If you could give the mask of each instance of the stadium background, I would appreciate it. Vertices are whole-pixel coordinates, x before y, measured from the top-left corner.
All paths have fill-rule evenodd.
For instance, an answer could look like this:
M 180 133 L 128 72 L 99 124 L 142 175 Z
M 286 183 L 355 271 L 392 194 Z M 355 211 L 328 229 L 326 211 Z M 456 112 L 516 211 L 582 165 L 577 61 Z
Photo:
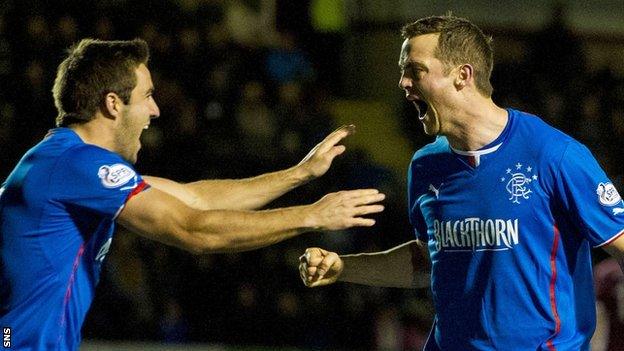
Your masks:
M 500 0 L 494 8 L 488 0 L 457 4 L 451 1 L 297 0 L 184 0 L 172 1 L 124 0 L 70 1 L 2 0 L 0 4 L 0 177 L 5 178 L 23 153 L 53 127 L 55 112 L 50 92 L 55 72 L 66 48 L 81 38 L 124 39 L 139 37 L 149 41 L 157 101 L 163 113 L 144 134 L 137 170 L 186 182 L 202 178 L 239 178 L 292 166 L 327 133 L 344 122 L 358 125 L 358 133 L 347 141 L 348 152 L 339 158 L 327 175 L 275 201 L 271 207 L 313 202 L 328 192 L 346 188 L 377 187 L 387 194 L 386 209 L 375 228 L 326 234 L 312 233 L 262 250 L 238 254 L 196 256 L 139 238 L 122 230 L 116 235 L 96 298 L 83 329 L 86 349 L 172 349 L 171 342 L 183 345 L 202 344 L 206 350 L 417 350 L 425 340 L 433 313 L 427 290 L 384 289 L 342 284 L 320 289 L 304 289 L 296 271 L 297 258 L 307 246 L 320 246 L 344 253 L 385 249 L 412 238 L 405 207 L 405 171 L 413 150 L 429 141 L 397 86 L 400 25 L 416 18 L 453 10 L 455 15 L 469 17 L 494 38 L 496 64 L 493 76 L 495 102 L 537 114 L 588 145 L 621 191 L 624 172 L 622 150 L 624 134 L 624 6 L 620 0 L 548 2 Z M 605 257 L 597 251 L 596 262 Z

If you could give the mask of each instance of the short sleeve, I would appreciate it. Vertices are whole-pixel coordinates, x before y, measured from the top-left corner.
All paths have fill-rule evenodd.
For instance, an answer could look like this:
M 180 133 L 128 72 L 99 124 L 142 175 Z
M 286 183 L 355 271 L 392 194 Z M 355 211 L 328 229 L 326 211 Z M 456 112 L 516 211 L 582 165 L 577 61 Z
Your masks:
M 421 199 L 422 193 L 419 181 L 422 177 L 417 175 L 419 166 L 416 162 L 412 161 L 408 171 L 407 179 L 408 201 L 408 212 L 409 220 L 414 230 L 416 238 L 423 242 L 428 242 L 427 227 L 420 206 L 419 200 Z
M 580 143 L 570 142 L 563 155 L 558 171 L 558 178 L 555 187 L 564 211 L 570 214 L 586 239 L 595 247 L 606 245 L 624 233 L 624 204 L 617 190 L 588 149 Z
M 129 198 L 150 187 L 131 165 L 116 154 L 91 145 L 82 145 L 69 150 L 61 157 L 52 175 L 55 186 L 55 199 L 68 207 L 76 207 L 114 220 Z

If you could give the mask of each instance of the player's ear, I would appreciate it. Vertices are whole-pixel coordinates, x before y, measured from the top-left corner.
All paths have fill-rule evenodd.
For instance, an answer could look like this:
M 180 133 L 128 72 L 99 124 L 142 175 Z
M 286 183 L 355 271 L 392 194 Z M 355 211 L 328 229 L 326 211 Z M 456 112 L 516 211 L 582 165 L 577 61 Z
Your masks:
M 119 116 L 122 110 L 123 102 L 117 94 L 113 92 L 109 92 L 105 97 L 104 102 L 104 111 L 106 116 L 115 118 Z
M 474 68 L 469 64 L 464 64 L 459 66 L 455 79 L 454 83 L 456 88 L 459 90 L 463 88 L 468 85 L 470 81 L 474 79 Z

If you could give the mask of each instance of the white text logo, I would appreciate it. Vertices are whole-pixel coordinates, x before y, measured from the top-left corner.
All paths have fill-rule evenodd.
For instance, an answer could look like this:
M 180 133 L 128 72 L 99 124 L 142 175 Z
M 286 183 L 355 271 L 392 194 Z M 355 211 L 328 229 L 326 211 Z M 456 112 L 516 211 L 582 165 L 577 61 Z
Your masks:
M 444 221 L 434 220 L 433 224 L 434 236 L 436 243 L 436 250 L 455 251 L 483 251 L 488 250 L 492 251 L 507 250 L 512 248 L 519 243 L 519 234 L 518 219 L 483 219 L 476 217 L 471 217 L 460 220 L 450 221 Z
M 3 348 L 11 348 L 11 328 L 9 327 L 3 327 Z

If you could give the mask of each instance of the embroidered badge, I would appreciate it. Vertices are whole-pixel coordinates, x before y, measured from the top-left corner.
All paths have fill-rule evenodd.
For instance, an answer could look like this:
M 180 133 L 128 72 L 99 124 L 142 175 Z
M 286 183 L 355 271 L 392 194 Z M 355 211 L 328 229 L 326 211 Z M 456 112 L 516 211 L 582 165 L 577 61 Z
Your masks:
M 617 190 L 611 182 L 603 183 L 602 182 L 598 184 L 596 191 L 600 203 L 605 206 L 614 206 L 619 203 L 622 199 Z
M 129 166 L 122 164 L 114 164 L 112 165 L 105 165 L 100 167 L 98 171 L 98 176 L 101 180 L 102 185 L 107 188 L 116 188 L 121 186 L 127 183 L 135 177 L 136 173 Z
M 523 169 L 523 165 L 521 163 L 517 163 L 511 168 L 506 168 L 506 175 L 500 178 L 501 183 L 506 183 L 505 188 L 510 195 L 509 199 L 512 203 L 521 204 L 520 199 L 528 200 L 532 191 L 530 188 L 531 183 L 538 180 L 538 175 L 534 173 L 532 167 L 528 166 Z

